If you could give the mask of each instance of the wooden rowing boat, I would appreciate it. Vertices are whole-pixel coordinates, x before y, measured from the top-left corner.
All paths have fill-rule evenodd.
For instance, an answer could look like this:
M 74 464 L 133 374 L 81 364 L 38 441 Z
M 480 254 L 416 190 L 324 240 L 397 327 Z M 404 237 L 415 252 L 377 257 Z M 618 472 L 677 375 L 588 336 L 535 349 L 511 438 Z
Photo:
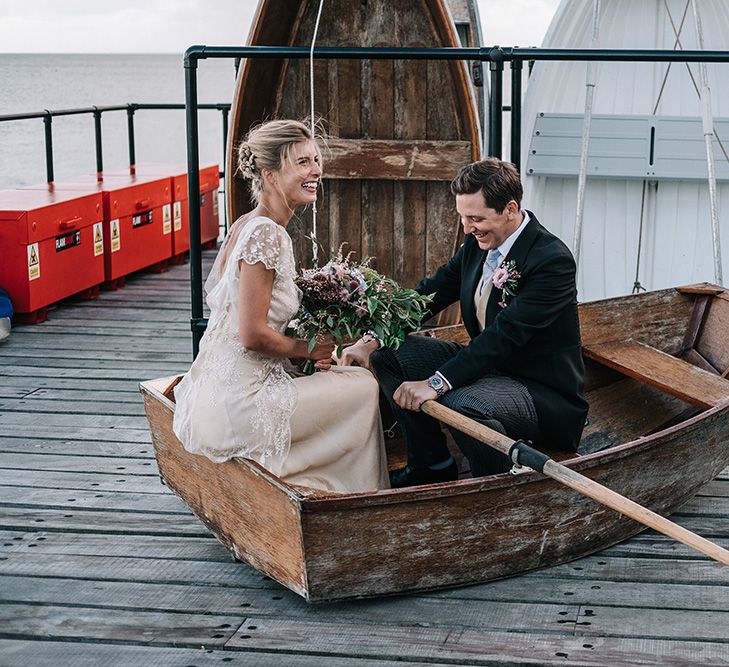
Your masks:
M 257 464 L 243 459 L 220 464 L 186 452 L 172 432 L 174 405 L 170 389 L 177 379 L 169 378 L 141 383 L 161 477 L 231 552 L 312 602 L 427 590 L 486 581 L 568 561 L 604 549 L 640 531 L 644 527 L 534 472 L 504 474 L 440 484 L 362 494 L 330 494 L 288 485 Z M 672 513 L 729 464 L 729 344 L 729 291 L 707 284 L 585 303 L 580 310 L 590 416 L 578 454 L 549 452 L 562 463 L 663 515 Z M 461 326 L 441 328 L 436 335 L 458 340 L 466 335 Z M 391 463 L 396 466 L 397 452 L 391 452 Z
M 324 185 L 318 202 L 317 233 L 323 261 L 344 242 L 360 256 L 372 256 L 374 268 L 409 288 L 450 258 L 462 240 L 449 186 L 459 167 L 481 157 L 479 120 L 467 63 L 439 61 L 345 60 L 316 60 L 314 66 L 314 113 L 321 116 L 330 135 L 324 157 Z M 324 3 L 316 46 L 342 47 L 407 46 L 459 47 L 459 37 L 445 0 L 344 0 Z M 268 118 L 304 118 L 310 114 L 309 61 L 290 59 L 248 59 L 241 64 L 232 106 L 226 173 L 235 174 L 235 149 L 252 125 Z M 319 1 L 263 0 L 259 4 L 248 41 L 250 45 L 311 46 Z M 311 266 L 312 211 L 305 211 L 291 228 L 297 265 Z M 249 191 L 244 180 L 229 177 L 226 189 L 231 221 L 250 209 Z M 452 2 L 460 23 L 476 15 L 475 0 Z M 477 33 L 467 30 L 463 34 L 474 40 Z

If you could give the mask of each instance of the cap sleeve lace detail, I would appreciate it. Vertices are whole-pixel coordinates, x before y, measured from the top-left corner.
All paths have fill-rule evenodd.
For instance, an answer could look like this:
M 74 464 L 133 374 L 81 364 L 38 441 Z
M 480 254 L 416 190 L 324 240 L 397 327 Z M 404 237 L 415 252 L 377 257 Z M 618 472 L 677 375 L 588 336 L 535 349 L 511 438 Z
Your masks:
M 253 220 L 248 223 L 249 228 L 242 231 L 236 254 L 237 261 L 242 260 L 251 265 L 261 262 L 268 270 L 279 270 L 282 258 L 282 247 L 284 230 L 276 223 L 266 218 L 261 217 Z

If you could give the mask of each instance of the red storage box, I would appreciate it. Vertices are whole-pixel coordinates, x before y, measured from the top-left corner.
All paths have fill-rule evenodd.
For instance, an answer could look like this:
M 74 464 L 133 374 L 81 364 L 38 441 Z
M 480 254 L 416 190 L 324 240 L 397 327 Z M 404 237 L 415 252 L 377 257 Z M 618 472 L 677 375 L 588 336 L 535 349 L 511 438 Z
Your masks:
M 9 293 L 14 309 L 18 313 L 33 313 L 67 297 L 96 287 L 104 281 L 104 258 L 103 199 L 100 192 L 85 193 L 51 190 L 47 186 L 45 190 L 0 190 L 0 286 Z M 37 320 L 46 319 L 42 313 Z
M 95 176 L 81 177 L 72 181 L 56 182 L 53 186 L 56 192 L 94 190 L 102 194 L 104 211 L 104 245 L 105 281 L 114 281 L 134 272 L 168 260 L 172 255 L 172 219 L 171 186 L 170 179 L 153 176 L 105 175 L 103 181 L 98 182 Z
M 176 256 L 189 250 L 189 214 L 187 165 L 178 164 L 142 163 L 135 166 L 136 177 L 146 177 L 168 175 L 171 179 L 172 192 L 173 244 L 173 255 Z M 200 168 L 199 176 L 201 201 L 201 244 L 214 246 L 219 235 L 218 189 L 219 185 L 219 165 L 208 165 Z M 108 173 L 115 176 L 128 174 L 128 171 L 113 171 Z

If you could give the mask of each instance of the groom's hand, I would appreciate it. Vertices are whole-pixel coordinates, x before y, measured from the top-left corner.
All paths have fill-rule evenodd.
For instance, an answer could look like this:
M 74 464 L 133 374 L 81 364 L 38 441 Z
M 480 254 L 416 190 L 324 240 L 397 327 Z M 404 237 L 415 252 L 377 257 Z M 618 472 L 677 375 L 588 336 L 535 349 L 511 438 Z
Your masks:
M 393 398 L 397 405 L 401 408 L 416 411 L 420 411 L 421 406 L 425 401 L 438 398 L 435 390 L 429 385 L 426 379 L 421 381 L 411 381 L 402 383 L 394 393 Z
M 364 342 L 361 340 L 344 349 L 340 359 L 340 365 L 359 366 L 365 368 L 370 369 L 370 357 L 373 351 L 379 348 L 377 341 Z

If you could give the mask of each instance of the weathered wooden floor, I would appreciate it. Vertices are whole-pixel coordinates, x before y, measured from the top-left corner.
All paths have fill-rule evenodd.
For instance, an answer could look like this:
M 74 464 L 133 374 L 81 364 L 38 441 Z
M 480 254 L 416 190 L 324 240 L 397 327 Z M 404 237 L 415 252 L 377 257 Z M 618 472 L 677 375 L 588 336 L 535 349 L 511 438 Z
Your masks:
M 9 340 L 0 344 L 0 665 L 5 667 L 183 665 L 337 666 L 544 664 L 577 665 L 729 665 L 729 568 L 717 565 L 654 533 L 646 533 L 598 555 L 514 579 L 438 593 L 314 607 L 244 564 L 233 563 L 224 549 L 159 481 L 137 384 L 144 379 L 185 370 L 190 361 L 188 266 L 177 266 L 165 274 L 136 276 L 122 291 L 102 293 L 98 300 L 66 304 L 52 311 L 46 324 L 15 328 Z M 684 526 L 729 547 L 729 469 L 674 517 Z

